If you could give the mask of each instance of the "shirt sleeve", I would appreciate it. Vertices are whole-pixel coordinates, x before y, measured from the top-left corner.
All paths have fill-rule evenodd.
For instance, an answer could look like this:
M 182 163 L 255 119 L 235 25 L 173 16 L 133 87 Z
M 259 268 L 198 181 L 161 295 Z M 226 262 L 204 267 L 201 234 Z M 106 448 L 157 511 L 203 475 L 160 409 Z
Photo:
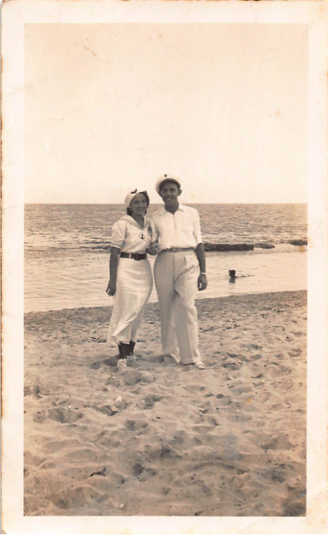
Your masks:
M 114 224 L 112 228 L 111 243 L 111 247 L 115 247 L 121 249 L 125 241 L 126 235 L 126 222 L 124 221 L 119 221 Z
M 196 209 L 194 216 L 194 221 L 193 223 L 194 227 L 194 231 L 193 231 L 196 241 L 197 245 L 201 243 L 203 243 L 202 235 L 201 232 L 200 219 L 198 211 Z

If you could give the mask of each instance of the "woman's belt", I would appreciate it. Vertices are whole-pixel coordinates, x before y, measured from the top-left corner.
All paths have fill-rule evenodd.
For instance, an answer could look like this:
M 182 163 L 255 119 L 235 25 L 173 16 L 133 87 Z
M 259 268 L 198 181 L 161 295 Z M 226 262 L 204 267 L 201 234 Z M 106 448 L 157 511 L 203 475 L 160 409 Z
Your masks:
M 147 258 L 147 254 L 131 253 L 121 252 L 120 255 L 120 257 L 133 259 L 138 261 L 143 260 L 144 260 Z

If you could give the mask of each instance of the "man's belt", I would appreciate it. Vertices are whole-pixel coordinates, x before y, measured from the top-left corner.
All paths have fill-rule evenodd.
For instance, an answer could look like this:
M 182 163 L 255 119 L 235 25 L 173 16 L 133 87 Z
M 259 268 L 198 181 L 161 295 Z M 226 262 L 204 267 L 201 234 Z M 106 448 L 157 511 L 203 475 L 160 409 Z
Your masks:
M 120 257 L 133 259 L 138 261 L 143 260 L 144 260 L 148 257 L 147 256 L 146 254 L 132 253 L 121 252 L 120 255 Z
M 194 247 L 182 248 L 176 247 L 172 247 L 174 248 L 163 249 L 162 252 L 180 252 L 195 251 L 195 249 Z

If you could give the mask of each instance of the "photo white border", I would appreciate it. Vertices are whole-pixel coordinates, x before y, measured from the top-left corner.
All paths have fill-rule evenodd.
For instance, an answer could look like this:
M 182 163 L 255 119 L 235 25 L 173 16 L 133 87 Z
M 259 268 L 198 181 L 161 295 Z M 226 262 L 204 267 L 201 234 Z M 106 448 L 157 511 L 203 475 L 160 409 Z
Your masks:
M 190 533 L 224 534 L 237 533 L 255 534 L 260 533 L 280 534 L 327 533 L 327 528 L 327 94 L 327 3 L 323 1 L 301 2 L 241 2 L 141 0 L 91 0 L 87 1 L 53 0 L 9 0 L 2 6 L 2 70 L 3 200 L 3 306 L 2 421 L 2 459 L 3 463 L 2 488 L 2 527 L 6 534 L 73 533 L 83 534 L 102 533 L 116 534 L 125 532 L 139 534 Z M 257 24 L 307 24 L 309 28 L 309 85 L 308 212 L 309 234 L 308 257 L 308 378 L 307 509 L 306 517 L 291 518 L 251 517 L 118 517 L 72 516 L 36 517 L 23 515 L 23 323 L 24 197 L 24 23 L 111 23 L 115 22 L 147 22 L 178 23 L 207 22 Z

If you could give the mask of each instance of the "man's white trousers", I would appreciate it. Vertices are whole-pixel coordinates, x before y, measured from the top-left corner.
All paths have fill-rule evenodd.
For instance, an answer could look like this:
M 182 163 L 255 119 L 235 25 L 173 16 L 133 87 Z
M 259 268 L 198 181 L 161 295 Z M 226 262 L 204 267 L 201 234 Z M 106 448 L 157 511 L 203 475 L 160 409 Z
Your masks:
M 198 348 L 198 322 L 195 301 L 199 271 L 199 264 L 195 253 L 192 249 L 185 252 L 175 252 L 165 251 L 160 253 L 155 261 L 154 272 L 156 286 L 159 300 L 163 351 L 165 355 L 170 355 L 184 364 L 201 362 L 201 357 Z

